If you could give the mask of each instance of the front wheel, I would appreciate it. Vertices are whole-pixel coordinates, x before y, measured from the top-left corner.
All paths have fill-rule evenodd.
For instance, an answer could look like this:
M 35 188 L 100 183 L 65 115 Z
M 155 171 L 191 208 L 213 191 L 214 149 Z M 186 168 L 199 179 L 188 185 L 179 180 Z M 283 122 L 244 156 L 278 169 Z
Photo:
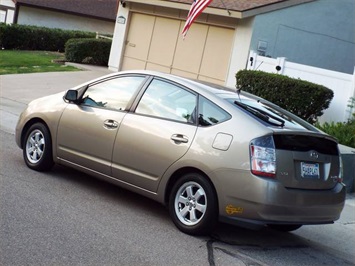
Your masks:
M 208 179 L 197 173 L 191 173 L 183 176 L 177 180 L 172 189 L 169 201 L 169 212 L 172 220 L 179 230 L 185 233 L 193 235 L 202 235 L 210 233 L 216 225 L 218 216 L 218 208 L 217 199 L 214 190 Z
M 23 155 L 26 165 L 30 168 L 34 170 L 41 171 L 46 171 L 51 169 L 53 165 L 52 144 L 50 135 L 49 131 L 45 125 L 41 123 L 34 124 L 26 131 L 25 140 L 23 148 Z

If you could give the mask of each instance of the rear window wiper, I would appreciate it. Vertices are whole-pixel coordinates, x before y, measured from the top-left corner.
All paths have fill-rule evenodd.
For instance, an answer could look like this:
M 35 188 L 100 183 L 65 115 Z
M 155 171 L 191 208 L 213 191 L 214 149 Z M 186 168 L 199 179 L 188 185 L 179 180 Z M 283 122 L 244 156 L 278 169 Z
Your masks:
M 264 111 L 259 109 L 240 102 L 238 101 L 234 101 L 234 105 L 235 104 L 240 107 L 249 112 L 260 119 L 270 124 L 283 127 L 285 125 L 285 121 Z

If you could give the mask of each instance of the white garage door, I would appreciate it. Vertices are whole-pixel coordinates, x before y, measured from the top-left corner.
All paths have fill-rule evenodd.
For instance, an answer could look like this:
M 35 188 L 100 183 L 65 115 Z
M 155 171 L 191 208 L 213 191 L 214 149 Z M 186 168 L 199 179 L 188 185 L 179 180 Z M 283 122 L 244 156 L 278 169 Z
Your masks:
M 181 33 L 185 21 L 180 20 L 153 16 L 143 14 L 133 13 L 131 19 L 129 31 L 127 38 L 122 67 L 122 70 L 141 69 L 155 70 L 159 71 L 196 79 L 209 81 L 220 84 L 224 84 L 226 78 L 234 36 L 234 30 L 232 29 L 195 23 L 193 24 L 184 41 L 180 33 Z

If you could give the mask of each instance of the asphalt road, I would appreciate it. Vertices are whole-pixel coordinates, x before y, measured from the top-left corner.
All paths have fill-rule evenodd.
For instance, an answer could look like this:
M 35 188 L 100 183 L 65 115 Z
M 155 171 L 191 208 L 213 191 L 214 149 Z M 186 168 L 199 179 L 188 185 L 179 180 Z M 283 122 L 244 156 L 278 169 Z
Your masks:
M 221 224 L 212 235 L 203 237 L 192 237 L 179 232 L 172 223 L 165 207 L 150 200 L 68 168 L 57 166 L 49 173 L 39 173 L 28 169 L 23 162 L 21 150 L 16 146 L 13 133 L 17 117 L 28 101 L 46 93 L 33 89 L 44 84 L 43 76 L 39 75 L 23 76 L 25 80 L 33 80 L 31 90 L 20 91 L 23 85 L 18 85 L 17 77 L 0 78 L 0 192 L 0 266 L 27 265 L 187 265 L 349 265 L 355 265 L 355 197 L 349 194 L 341 218 L 332 225 L 305 226 L 292 233 L 280 233 L 266 228 L 260 231 L 253 231 Z M 44 85 L 50 88 L 49 92 L 61 90 L 65 82 L 54 84 L 47 80 Z
M 253 231 L 221 224 L 211 236 L 201 237 L 192 237 L 179 232 L 170 220 L 167 210 L 159 204 L 150 200 L 68 168 L 57 166 L 49 173 L 39 173 L 28 169 L 23 162 L 21 150 L 16 147 L 13 134 L 0 130 L 0 149 L 0 265 L 143 265 L 355 265 L 354 243 L 355 239 L 355 211 L 354 199 L 348 199 L 342 218 L 333 225 L 305 226 L 292 233 L 281 233 L 268 229 Z

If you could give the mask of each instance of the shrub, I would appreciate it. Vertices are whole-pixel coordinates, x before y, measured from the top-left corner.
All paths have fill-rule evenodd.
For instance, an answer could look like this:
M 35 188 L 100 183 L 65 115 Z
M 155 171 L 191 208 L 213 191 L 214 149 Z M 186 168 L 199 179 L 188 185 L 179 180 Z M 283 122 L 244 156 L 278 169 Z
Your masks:
M 315 125 L 321 130 L 328 134 L 333 136 L 338 139 L 338 142 L 343 145 L 355 148 L 355 119 L 352 120 L 344 123 L 340 122 L 334 123 L 335 122 L 327 123 L 327 122 L 322 125 L 318 124 Z
M 95 33 L 91 32 L 75 31 L 69 30 L 55 29 L 43 27 L 32 26 L 13 24 L 11 25 L 0 25 L 1 29 L 0 40 L 1 46 L 6 49 L 27 50 L 38 50 L 55 51 L 64 52 L 65 47 L 65 43 L 70 39 L 75 38 L 95 38 Z
M 2 37 L 5 30 L 6 24 L 4 23 L 0 23 L 0 50 L 2 47 L 2 38 L 4 37 Z
M 103 65 L 107 66 L 109 58 L 111 46 L 111 40 L 101 39 L 71 39 L 66 43 L 65 48 L 65 55 L 67 60 L 71 62 L 82 63 L 94 64 L 99 65 Z
M 349 106 L 349 112 L 351 116 L 346 123 L 339 122 L 335 123 L 334 122 L 330 123 L 325 122 L 322 126 L 318 122 L 316 125 L 319 129 L 327 133 L 328 134 L 333 136 L 338 139 L 339 143 L 344 145 L 347 146 L 355 148 L 355 114 L 354 110 L 355 104 L 355 98 L 351 97 L 349 100 L 348 108 Z
M 313 124 L 316 122 L 318 116 L 322 115 L 324 110 L 328 108 L 331 101 L 334 95 L 333 91 L 321 85 L 318 85 L 310 82 L 292 78 L 277 74 L 273 74 L 259 71 L 241 70 L 236 75 L 237 85 L 241 86 L 242 90 L 249 92 L 270 101 L 295 114 L 307 121 Z

